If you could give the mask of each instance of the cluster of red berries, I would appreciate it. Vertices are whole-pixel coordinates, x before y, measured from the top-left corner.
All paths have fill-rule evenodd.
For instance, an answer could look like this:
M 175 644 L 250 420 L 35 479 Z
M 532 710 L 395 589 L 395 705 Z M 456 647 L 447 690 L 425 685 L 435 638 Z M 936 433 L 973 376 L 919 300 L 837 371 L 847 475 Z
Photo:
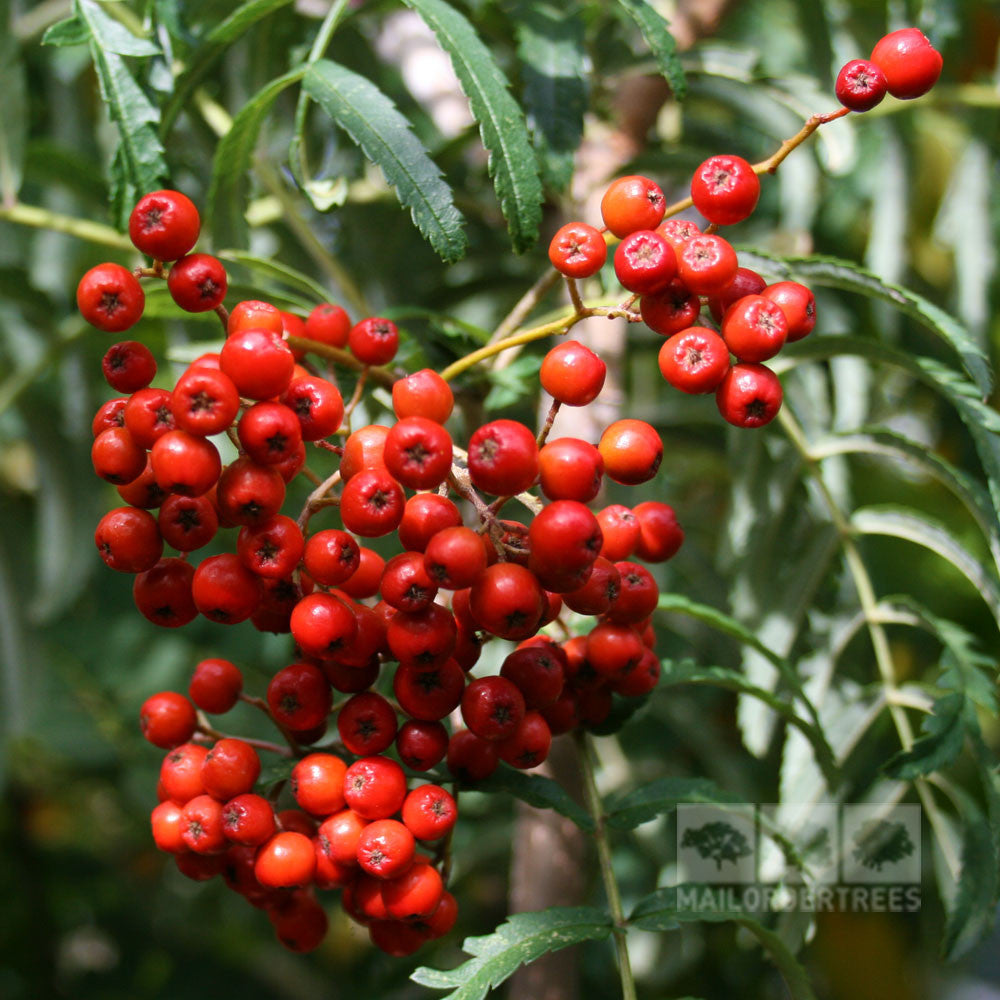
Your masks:
M 345 910 L 368 926 L 375 945 L 401 955 L 451 928 L 456 912 L 434 858 L 416 853 L 415 840 L 440 842 L 456 819 L 456 802 L 435 784 L 407 788 L 405 767 L 421 775 L 444 761 L 456 781 L 481 782 L 501 764 L 528 770 L 545 761 L 553 736 L 607 719 L 615 696 L 636 697 L 650 692 L 660 676 L 650 621 L 659 597 L 655 578 L 639 561 L 662 562 L 676 553 L 684 537 L 669 505 L 655 501 L 590 510 L 605 477 L 635 485 L 654 477 L 664 450 L 655 428 L 634 418 L 613 422 L 595 444 L 570 436 L 548 441 L 517 421 L 498 419 L 477 428 L 462 451 L 445 428 L 455 402 L 447 381 L 428 369 L 392 380 L 393 426 L 365 425 L 332 445 L 346 412 L 338 386 L 312 371 L 303 346 L 347 348 L 361 366 L 386 365 L 396 353 L 398 330 L 378 317 L 353 325 L 339 305 L 322 304 L 304 321 L 257 300 L 224 312 L 227 338 L 220 351 L 192 361 L 171 390 L 149 386 L 158 369 L 149 348 L 135 341 L 114 344 L 103 359 L 107 382 L 123 396 L 103 404 L 94 420 L 93 466 L 126 503 L 102 517 L 94 537 L 109 567 L 134 575 L 134 603 L 152 623 L 178 628 L 200 615 L 229 626 L 249 620 L 260 630 L 292 635 L 295 661 L 274 674 L 263 700 L 243 695 L 240 670 L 223 660 L 200 663 L 188 694 L 159 692 L 142 707 L 142 730 L 152 743 L 167 750 L 153 822 L 155 840 L 193 878 L 217 875 L 271 915 L 281 940 L 298 950 L 317 946 L 327 925 L 313 889 L 340 888 Z M 264 709 L 299 757 L 290 782 L 299 809 L 279 811 L 254 789 L 261 766 L 252 742 L 218 734 L 198 712 L 227 712 L 240 697 Z M 539 375 L 555 406 L 584 406 L 598 397 L 606 377 L 605 363 L 584 345 L 567 340 L 548 352 Z M 199 227 L 177 192 L 157 192 L 138 203 L 131 228 L 138 248 L 166 256 L 188 251 Z M 140 277 L 163 277 L 163 259 L 155 256 L 152 267 L 122 272 L 95 297 L 100 266 L 84 276 L 78 296 L 87 317 L 102 327 L 120 329 Z M 307 442 L 339 457 L 336 471 L 312 495 L 297 520 L 281 513 L 287 486 L 303 469 Z M 599 618 L 587 633 L 558 642 L 539 633 L 563 608 Z M 483 642 L 494 636 L 517 643 L 496 675 L 471 678 Z M 192 562 L 190 556 L 214 539 L 220 528 L 239 529 L 233 549 Z M 402 551 L 387 560 L 359 540 L 395 535 Z M 312 515 L 335 504 L 342 526 L 309 531 Z M 530 526 L 499 515 L 516 497 L 534 513 Z M 325 735 L 332 716 L 337 737 L 307 754 Z M 476 529 L 464 524 L 462 502 L 475 512 Z M 239 450 L 224 466 L 220 447 Z M 538 485 L 548 504 L 527 492 Z M 348 696 L 334 707 L 333 690 Z M 185 218 L 183 241 L 174 231 Z
M 649 178 L 631 175 L 614 181 L 604 194 L 601 207 L 605 231 L 578 221 L 563 226 L 554 236 L 548 253 L 554 267 L 569 278 L 583 278 L 598 273 L 607 257 L 606 231 L 619 240 L 613 259 L 616 280 L 639 300 L 639 315 L 649 328 L 667 338 L 659 351 L 659 368 L 667 383 L 684 392 L 694 394 L 714 393 L 722 418 L 739 427 L 760 427 L 772 420 L 782 403 L 780 380 L 762 362 L 775 356 L 784 344 L 805 337 L 815 326 L 815 300 L 807 287 L 789 280 L 769 285 L 757 272 L 739 265 L 736 251 L 726 239 L 690 221 L 664 217 L 667 205 L 661 188 Z M 760 185 L 755 167 L 737 155 L 716 155 L 701 163 L 691 182 L 692 203 L 710 223 L 709 230 L 743 221 L 757 205 Z M 706 306 L 719 329 L 699 319 Z

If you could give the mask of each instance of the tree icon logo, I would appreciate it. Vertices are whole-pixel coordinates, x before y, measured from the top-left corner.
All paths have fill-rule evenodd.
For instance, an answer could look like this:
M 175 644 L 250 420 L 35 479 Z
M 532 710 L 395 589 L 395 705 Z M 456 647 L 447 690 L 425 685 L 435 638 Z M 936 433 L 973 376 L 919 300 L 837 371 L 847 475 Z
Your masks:
M 738 864 L 741 858 L 751 855 L 752 851 L 745 835 L 733 825 L 720 820 L 706 822 L 701 827 L 685 829 L 681 842 L 682 847 L 695 849 L 702 859 L 714 861 L 717 871 L 721 871 L 723 863 Z
M 872 819 L 863 824 L 855 833 L 852 839 L 855 846 L 852 853 L 855 860 L 867 869 L 881 872 L 884 865 L 897 863 L 911 856 L 915 850 L 915 846 L 904 823 L 885 819 Z

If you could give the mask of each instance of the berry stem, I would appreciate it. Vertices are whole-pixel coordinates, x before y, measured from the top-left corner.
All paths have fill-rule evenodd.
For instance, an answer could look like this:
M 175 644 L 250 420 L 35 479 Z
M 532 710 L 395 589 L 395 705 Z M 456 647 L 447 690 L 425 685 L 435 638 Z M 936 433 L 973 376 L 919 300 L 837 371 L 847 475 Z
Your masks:
M 566 282 L 571 301 L 577 314 L 582 313 L 585 309 L 576 280 L 567 276 Z
M 489 345 L 502 341 L 515 332 L 546 295 L 553 289 L 558 282 L 560 273 L 553 268 L 544 273 L 535 283 L 521 298 L 497 327 L 490 339 Z
M 246 736 L 233 736 L 217 730 L 207 724 L 199 722 L 198 733 L 206 740 L 237 739 L 257 749 L 268 751 L 287 758 L 292 756 L 291 750 L 287 747 L 268 741 Z
M 299 337 L 289 337 L 286 342 L 290 347 L 308 351 L 334 362 L 357 371 L 362 371 L 366 366 L 347 351 L 316 341 Z M 387 387 L 391 387 L 396 379 L 390 370 L 384 367 L 376 367 L 368 366 L 369 377 Z
M 614 873 L 602 802 L 597 788 L 594 771 L 594 759 L 596 755 L 590 737 L 582 730 L 577 730 L 574 734 L 583 779 L 586 804 L 595 825 L 594 839 L 596 844 L 602 878 L 614 926 L 613 931 L 622 988 L 623 1000 L 636 1000 L 636 989 L 627 948 L 626 923 L 618 883 Z
M 305 756 L 305 752 L 294 736 L 292 732 L 275 719 L 268 704 L 264 699 L 246 694 L 241 692 L 238 699 L 255 707 L 264 713 L 280 731 L 288 744 L 290 752 L 289 756 L 301 757 Z
M 339 469 L 316 487 L 308 497 L 297 520 L 298 526 L 304 533 L 310 517 L 316 510 L 325 505 L 325 501 L 329 499 L 326 495 L 340 480 L 341 476 Z
M 545 442 L 550 432 L 556 417 L 561 407 L 561 401 L 554 399 L 546 416 L 545 421 L 537 436 L 537 443 L 540 449 Z
M 228 333 L 229 314 L 228 311 L 222 303 L 216 307 L 214 311 L 221 321 L 224 331 Z
M 86 241 L 118 249 L 134 251 L 131 241 L 128 237 L 105 225 L 57 213 L 43 208 L 17 203 L 7 205 L 0 205 L 0 220 L 35 228 L 64 233 Z

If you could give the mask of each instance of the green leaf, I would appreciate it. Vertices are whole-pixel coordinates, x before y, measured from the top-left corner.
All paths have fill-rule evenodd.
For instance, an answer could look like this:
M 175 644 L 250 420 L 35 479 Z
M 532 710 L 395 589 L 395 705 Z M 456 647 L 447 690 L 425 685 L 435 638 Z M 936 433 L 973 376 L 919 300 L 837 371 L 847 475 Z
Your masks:
M 489 156 L 489 168 L 515 250 L 520 254 L 535 244 L 541 219 L 542 188 L 524 117 L 509 91 L 509 83 L 489 50 L 463 15 L 442 0 L 403 0 L 407 5 L 416 11 L 434 32 L 440 44 L 448 53 L 463 90 L 469 99 L 472 113 L 479 124 L 481 137 Z
M 738 796 L 724 790 L 708 779 L 698 778 L 668 777 L 652 781 L 630 792 L 609 797 L 606 804 L 606 820 L 609 826 L 619 829 L 629 830 L 672 810 L 680 803 L 713 804 L 731 804 L 741 801 Z
M 329 294 L 325 288 L 309 276 L 291 267 L 271 258 L 262 258 L 240 250 L 223 250 L 216 253 L 219 258 L 241 265 L 262 278 L 279 282 L 318 304 L 328 300 Z
M 111 20 L 90 0 L 77 0 L 78 14 L 90 32 L 89 44 L 103 99 L 118 130 L 119 141 L 112 164 L 112 205 L 114 214 L 120 225 L 124 225 L 132 206 L 143 193 L 160 188 L 163 180 L 169 173 L 155 126 L 159 123 L 159 112 L 136 81 L 115 47 L 123 47 L 118 23 Z
M 891 778 L 898 780 L 911 780 L 938 770 L 953 762 L 963 750 L 966 723 L 966 699 L 963 693 L 951 693 L 935 701 L 932 714 L 925 717 L 922 727 L 924 735 L 917 739 L 909 750 L 898 752 L 884 764 L 883 771 Z
M 492 794 L 499 793 L 510 794 L 539 809 L 551 809 L 570 819 L 583 830 L 592 833 L 595 827 L 591 817 L 565 790 L 559 783 L 549 778 L 504 767 L 497 770 L 490 777 L 469 786 L 470 790 Z
M 91 36 L 96 39 L 103 50 L 122 56 L 145 57 L 156 55 L 161 51 L 159 47 L 146 39 L 135 36 L 120 22 L 105 14 L 101 6 L 92 0 L 75 0 L 78 16 L 86 25 Z
M 907 540 L 927 548 L 946 559 L 972 583 L 989 607 L 1000 627 L 1000 581 L 942 525 L 915 511 L 894 506 L 865 507 L 855 511 L 850 520 L 854 530 L 861 534 L 888 536 Z
M 86 23 L 77 16 L 73 15 L 50 26 L 42 37 L 41 44 L 60 47 L 84 44 L 90 40 L 90 30 Z
M 988 355 L 962 324 L 937 306 L 918 294 L 893 283 L 884 281 L 858 265 L 836 258 L 819 256 L 807 257 L 781 257 L 753 249 L 740 249 L 741 261 L 746 257 L 749 265 L 784 278 L 801 278 L 811 285 L 819 285 L 858 293 L 890 304 L 922 324 L 940 337 L 959 354 L 965 369 L 974 382 L 981 396 L 990 395 L 993 384 L 993 373 Z
M 244 244 L 247 230 L 245 215 L 247 175 L 262 124 L 278 96 L 288 87 L 302 79 L 306 67 L 299 67 L 269 82 L 250 99 L 234 118 L 230 129 L 218 144 L 214 158 L 206 211 L 208 228 L 220 243 Z
M 532 136 L 544 179 L 557 190 L 564 190 L 573 176 L 574 156 L 583 136 L 583 121 L 588 101 L 584 39 L 584 23 L 578 9 L 565 10 L 546 4 L 523 2 L 517 8 L 516 23 L 519 57 L 523 65 L 523 100 Z
M 542 358 L 539 354 L 522 354 L 509 364 L 501 368 L 491 368 L 487 373 L 491 387 L 485 398 L 483 405 L 487 412 L 491 412 L 509 407 L 533 392 Z
M 163 113 L 162 132 L 165 136 L 171 129 L 177 117 L 187 106 L 191 95 L 198 86 L 212 64 L 226 49 L 261 19 L 290 4 L 294 0 L 251 0 L 243 4 L 212 28 L 198 46 L 192 59 L 185 71 L 177 80 L 175 90 Z
M 617 0 L 636 23 L 655 57 L 661 72 L 667 80 L 676 99 L 683 100 L 687 92 L 687 84 L 684 70 L 676 50 L 676 43 L 669 30 L 669 23 L 645 0 Z
M 831 787 L 837 787 L 837 770 L 833 754 L 824 734 L 817 722 L 804 719 L 797 713 L 792 705 L 772 692 L 748 681 L 741 672 L 729 668 L 714 666 L 700 666 L 692 660 L 669 661 L 664 659 L 660 683 L 663 687 L 681 684 L 691 684 L 721 687 L 758 700 L 768 706 L 801 732 L 811 745 L 818 764 Z M 807 699 L 803 698 L 803 702 L 812 713 L 815 709 Z
M 953 787 L 952 793 L 957 797 L 963 821 L 962 865 L 955 896 L 948 909 L 942 947 L 943 955 L 951 961 L 967 953 L 991 931 L 995 920 L 997 895 L 1000 891 L 1000 873 L 998 869 L 994 830 L 976 803 L 960 787 Z
M 951 402 L 968 429 L 985 472 L 994 509 L 1000 517 L 1000 414 L 984 403 L 976 386 L 952 369 L 930 358 L 917 356 L 880 342 L 847 336 L 823 336 L 802 340 L 786 347 L 781 358 L 772 362 L 773 369 L 778 373 L 804 360 L 826 359 L 840 355 L 855 355 L 902 369 L 933 388 Z
M 0 199 L 5 204 L 11 204 L 15 202 L 21 186 L 28 126 L 26 81 L 24 68 L 15 39 L 8 35 L 0 39 L 0 92 L 3 96 L 3 114 L 0 118 Z
M 804 969 L 778 935 L 740 909 L 728 910 L 697 906 L 698 901 L 711 900 L 713 887 L 694 885 L 661 888 L 638 903 L 627 921 L 630 925 L 641 929 L 654 931 L 675 929 L 681 922 L 735 922 L 753 934 L 768 952 L 782 976 L 793 1000 L 815 1000 L 815 994 Z
M 349 69 L 321 59 L 310 66 L 304 80 L 304 89 L 382 171 L 388 184 L 394 188 L 402 205 L 410 210 L 414 223 L 443 260 L 450 263 L 462 258 L 467 246 L 462 217 L 455 205 L 451 189 L 411 129 L 409 122 L 374 84 Z
M 555 907 L 541 912 L 513 914 L 490 935 L 466 938 L 462 949 L 474 957 L 450 971 L 441 971 L 425 967 L 418 967 L 410 977 L 414 982 L 434 989 L 451 990 L 442 1000 L 483 1000 L 492 988 L 499 986 L 522 965 L 533 961 L 543 955 L 583 941 L 605 939 L 611 934 L 612 922 L 608 911 L 590 907 L 568 908 Z
M 811 442 L 809 454 L 818 459 L 844 454 L 864 454 L 895 459 L 916 467 L 945 486 L 965 505 L 976 521 L 987 540 L 997 569 L 1000 573 L 1000 529 L 987 492 L 982 486 L 965 472 L 928 449 L 926 445 L 888 428 L 873 426 Z

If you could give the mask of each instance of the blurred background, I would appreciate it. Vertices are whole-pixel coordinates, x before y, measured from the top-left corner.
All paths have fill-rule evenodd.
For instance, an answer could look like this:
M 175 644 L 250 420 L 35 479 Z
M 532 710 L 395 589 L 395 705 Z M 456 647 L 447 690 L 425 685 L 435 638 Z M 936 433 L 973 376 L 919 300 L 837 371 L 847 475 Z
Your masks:
M 86 46 L 41 47 L 43 30 L 70 12 L 69 3 L 5 0 L 0 18 L 0 526 L 0 998 L 90 998 L 433 996 L 407 980 L 414 965 L 454 966 L 463 936 L 490 933 L 547 859 L 522 857 L 532 817 L 504 796 L 465 795 L 455 842 L 454 891 L 461 905 L 457 931 L 412 959 L 388 960 L 331 904 L 332 932 L 316 954 L 296 957 L 277 944 L 266 918 L 219 885 L 188 882 L 152 844 L 148 822 L 161 754 L 139 736 L 138 707 L 156 689 L 185 690 L 195 662 L 210 654 L 234 660 L 258 695 L 291 653 L 287 639 L 198 620 L 180 632 L 158 630 L 134 611 L 128 578 L 104 568 L 91 541 L 98 517 L 120 500 L 90 469 L 91 415 L 110 394 L 99 367 L 110 339 L 79 320 L 73 297 L 79 275 L 105 258 L 135 265 L 135 255 L 100 231 L 52 232 L 51 218 L 79 218 L 114 227 L 105 170 L 114 142 Z M 615 173 L 646 172 L 672 197 L 684 197 L 691 169 L 714 151 L 764 158 L 812 112 L 834 110 L 833 79 L 844 60 L 865 55 L 888 28 L 918 24 L 944 53 L 944 76 L 930 95 L 836 123 L 786 161 L 733 241 L 781 255 L 833 254 L 916 290 L 960 319 L 995 358 L 1000 328 L 996 271 L 1000 7 L 995 2 L 829 0 L 695 0 L 653 4 L 672 22 L 689 80 L 686 101 L 675 102 L 631 22 L 594 3 L 553 5 L 475 0 L 461 4 L 521 95 L 532 82 L 519 63 L 517 23 L 528 9 L 575 21 L 587 47 L 583 146 L 550 158 L 543 236 L 532 252 L 512 254 L 477 135 L 446 59 L 414 18 L 394 3 L 354 3 L 327 55 L 376 80 L 403 110 L 457 192 L 471 247 L 459 265 L 442 266 L 371 166 L 314 108 L 306 126 L 314 176 L 306 198 L 287 169 L 296 97 L 283 94 L 261 133 L 248 186 L 249 243 L 207 230 L 203 244 L 251 251 L 253 258 L 228 257 L 233 301 L 260 296 L 303 314 L 317 301 L 255 262 L 275 258 L 309 275 L 354 316 L 397 310 L 408 365 L 440 367 L 475 345 L 462 323 L 490 331 L 545 268 L 549 234 L 573 216 L 596 222 L 595 192 Z M 674 504 L 688 541 L 660 577 L 663 589 L 728 610 L 802 663 L 828 649 L 831 624 L 852 600 L 838 558 L 821 556 L 824 531 L 777 431 L 746 437 L 726 431 L 710 399 L 677 398 L 655 373 L 656 334 L 606 324 L 586 334 L 610 362 L 611 382 L 592 427 L 617 413 L 651 420 L 662 432 L 667 458 L 644 496 Z M 936 957 L 944 919 L 928 850 L 922 909 L 913 915 L 833 914 L 819 918 L 802 956 L 823 998 L 981 1000 L 1000 996 L 997 934 L 949 967 Z M 706 687 L 661 686 L 623 732 L 599 740 L 604 792 L 668 774 L 703 775 L 756 803 L 777 798 L 784 741 L 756 732 L 732 695 Z M 164 144 L 173 184 L 202 206 L 220 128 L 259 88 L 303 58 L 329 5 L 319 0 L 283 5 L 206 67 Z M 847 358 L 813 377 L 797 369 L 785 390 L 807 428 L 886 423 L 978 476 L 968 433 L 942 399 L 897 373 Z M 706 924 L 667 934 L 630 934 L 641 997 L 784 997 L 767 959 L 729 925 Z M 864 542 L 877 593 L 908 593 L 969 632 L 996 667 L 997 629 L 973 588 L 931 552 L 891 539 Z M 892 462 L 845 461 L 842 495 L 855 505 L 903 501 L 944 522 L 976 552 L 986 549 L 950 493 Z M 540 346 L 461 383 L 462 438 L 486 412 L 534 422 Z M 818 334 L 861 334 L 954 362 L 901 314 L 854 294 L 820 289 Z M 157 384 L 172 384 L 171 365 L 219 339 L 215 321 L 184 316 L 154 293 L 138 332 L 162 362 Z M 628 904 L 663 883 L 672 863 L 673 831 L 666 819 L 615 838 L 615 858 Z M 224 0 L 110 3 L 105 10 L 132 28 L 177 17 L 193 42 L 237 6 Z M 739 667 L 739 647 L 700 622 L 662 615 L 659 653 Z M 574 953 L 578 980 L 560 994 L 549 981 L 518 996 L 614 996 L 618 988 L 609 946 Z M 918 683 L 938 663 L 938 643 L 911 629 L 889 629 L 898 677 Z M 867 731 L 851 756 L 851 781 L 863 790 L 898 744 L 885 717 Z M 863 693 L 877 677 L 864 633 L 847 643 L 840 660 L 845 690 Z M 559 846 L 578 873 L 578 902 L 601 900 L 595 860 L 568 834 Z M 151 95 L 167 87 L 155 59 L 136 71 Z M 243 705 L 224 724 L 234 732 L 257 732 Z M 604 502 L 635 502 L 637 496 L 614 486 Z M 52 212 L 33 225 L 17 205 Z M 386 418 L 376 399 L 366 417 Z M 995 746 L 996 720 L 982 722 Z

